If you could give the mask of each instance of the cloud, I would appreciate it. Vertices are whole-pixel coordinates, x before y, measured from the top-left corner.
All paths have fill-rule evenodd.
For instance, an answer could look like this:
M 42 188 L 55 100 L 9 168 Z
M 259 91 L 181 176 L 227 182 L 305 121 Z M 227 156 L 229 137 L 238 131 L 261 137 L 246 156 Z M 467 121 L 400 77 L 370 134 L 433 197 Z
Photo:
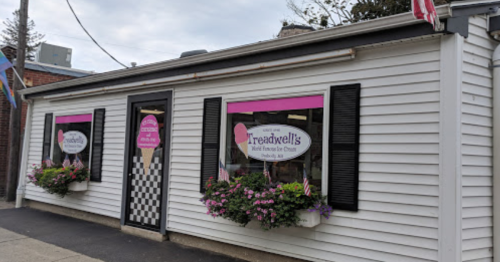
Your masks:
M 131 62 L 136 62 L 141 65 L 177 58 L 184 50 L 205 49 L 212 51 L 270 39 L 279 32 L 281 26 L 279 21 L 289 13 L 284 0 L 234 0 L 230 1 L 224 0 L 200 1 L 191 0 L 175 1 L 147 0 L 140 1 L 126 0 L 109 0 L 105 1 L 85 0 L 69 0 L 81 21 L 94 38 L 108 51 L 120 61 L 127 65 Z M 47 43 L 73 48 L 72 68 L 103 72 L 122 68 L 99 49 L 82 30 L 68 8 L 65 0 L 30 1 L 29 15 L 36 22 L 36 30 L 47 35 L 45 39 Z M 19 5 L 18 1 L 0 0 L 0 19 L 11 18 L 11 14 Z

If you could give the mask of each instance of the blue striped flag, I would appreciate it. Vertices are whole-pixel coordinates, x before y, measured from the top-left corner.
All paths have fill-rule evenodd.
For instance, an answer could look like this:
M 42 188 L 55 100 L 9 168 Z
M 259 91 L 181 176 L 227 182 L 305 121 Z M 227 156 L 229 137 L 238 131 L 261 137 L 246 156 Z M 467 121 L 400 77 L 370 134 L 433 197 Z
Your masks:
M 17 108 L 17 106 L 14 98 L 14 94 L 13 90 L 11 90 L 8 84 L 8 80 L 6 75 L 5 70 L 12 67 L 12 65 L 10 62 L 0 50 L 0 88 L 4 94 L 7 98 L 7 100 L 15 107 L 13 108 Z
M 63 167 L 65 168 L 70 166 L 71 164 L 68 156 L 67 154 L 62 164 Z
M 77 169 L 81 169 L 85 167 L 84 166 L 82 162 L 81 161 L 77 155 L 75 159 L 73 162 L 73 166 L 77 168 Z
M 219 172 L 220 172 L 219 176 L 219 180 L 226 181 L 229 183 L 230 182 L 229 177 L 229 175 L 227 171 L 221 161 L 219 163 Z

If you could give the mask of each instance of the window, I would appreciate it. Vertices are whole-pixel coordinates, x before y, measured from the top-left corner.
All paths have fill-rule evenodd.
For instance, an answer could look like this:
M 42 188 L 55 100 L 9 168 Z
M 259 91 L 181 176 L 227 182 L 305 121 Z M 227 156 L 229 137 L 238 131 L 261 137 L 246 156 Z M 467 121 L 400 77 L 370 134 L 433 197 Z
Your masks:
M 89 167 L 91 138 L 92 122 L 92 114 L 81 114 L 77 115 L 55 116 L 55 124 L 53 132 L 52 161 L 56 164 L 62 164 L 67 155 L 71 164 L 77 156 L 85 166 Z
M 239 176 L 243 173 L 262 172 L 265 164 L 273 182 L 302 182 L 304 170 L 311 184 L 321 191 L 322 169 L 323 129 L 323 96 L 309 96 L 292 98 L 228 103 L 227 108 L 227 118 L 225 152 L 225 166 L 231 176 Z

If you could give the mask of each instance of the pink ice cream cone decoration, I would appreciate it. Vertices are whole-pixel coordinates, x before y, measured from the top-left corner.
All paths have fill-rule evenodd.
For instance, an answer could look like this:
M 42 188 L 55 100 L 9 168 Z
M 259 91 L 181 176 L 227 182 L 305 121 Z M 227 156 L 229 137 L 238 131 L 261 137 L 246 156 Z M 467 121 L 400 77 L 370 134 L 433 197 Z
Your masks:
M 59 130 L 58 133 L 58 141 L 61 151 L 63 151 L 64 135 L 63 131 L 61 130 Z
M 243 123 L 239 123 L 235 126 L 234 130 L 235 136 L 235 141 L 238 145 L 240 149 L 245 155 L 245 156 L 248 160 L 248 134 L 247 129 Z
M 145 175 L 149 175 L 149 169 L 151 162 L 152 156 L 156 147 L 160 144 L 159 132 L 159 128 L 158 123 L 156 119 L 153 115 L 147 115 L 142 121 L 140 125 L 140 130 L 139 135 L 137 139 L 137 146 L 141 149 L 142 153 Z

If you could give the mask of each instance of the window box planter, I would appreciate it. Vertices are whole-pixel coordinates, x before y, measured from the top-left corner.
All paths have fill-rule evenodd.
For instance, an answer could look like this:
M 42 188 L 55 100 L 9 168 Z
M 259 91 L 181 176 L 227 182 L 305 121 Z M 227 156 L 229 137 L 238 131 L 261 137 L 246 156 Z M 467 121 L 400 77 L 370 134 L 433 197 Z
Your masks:
M 70 183 L 68 189 L 70 190 L 68 191 L 78 192 L 83 191 L 87 191 L 88 189 L 88 181 L 79 182 L 75 181 L 75 182 Z
M 310 212 L 306 210 L 298 210 L 296 212 L 299 217 L 301 221 L 297 224 L 299 226 L 308 228 L 312 228 L 320 224 L 321 222 L 321 217 L 319 212 L 318 211 Z

